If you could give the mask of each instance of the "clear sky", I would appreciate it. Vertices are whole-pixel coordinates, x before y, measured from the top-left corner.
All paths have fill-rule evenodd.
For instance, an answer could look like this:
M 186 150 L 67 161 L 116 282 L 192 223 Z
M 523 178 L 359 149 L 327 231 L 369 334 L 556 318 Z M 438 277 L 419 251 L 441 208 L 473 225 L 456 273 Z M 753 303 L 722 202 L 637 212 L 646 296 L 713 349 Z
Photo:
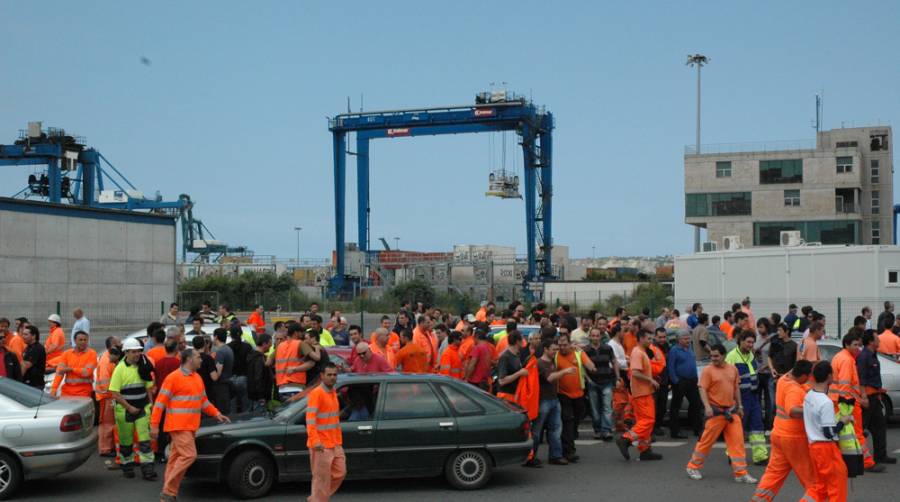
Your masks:
M 825 89 L 825 128 L 895 122 L 900 112 L 898 2 L 687 2 L 514 2 L 457 1 L 229 2 L 10 1 L 0 4 L 0 42 L 4 48 L 0 84 L 0 143 L 10 144 L 31 119 L 84 136 L 146 193 L 173 199 L 186 192 L 196 201 L 195 212 L 222 241 L 286 258 L 296 255 L 295 226 L 302 226 L 302 257 L 327 258 L 334 246 L 333 163 L 326 117 L 360 106 L 361 92 L 367 110 L 473 103 L 475 93 L 501 81 L 554 112 L 554 242 L 571 246 L 572 257 L 596 255 L 651 255 L 690 252 L 692 229 L 683 223 L 683 147 L 694 142 L 695 72 L 684 65 L 687 53 L 702 52 L 712 60 L 703 73 L 703 143 L 813 139 L 814 93 Z M 447 251 L 456 243 L 511 245 L 525 253 L 524 201 L 486 198 L 487 177 L 502 139 L 487 134 L 382 140 L 372 144 L 371 219 L 373 248 L 381 235 L 405 249 Z M 2 168 L 0 194 L 11 195 L 24 186 L 29 168 Z M 355 169 L 348 170 L 347 238 L 356 239 Z

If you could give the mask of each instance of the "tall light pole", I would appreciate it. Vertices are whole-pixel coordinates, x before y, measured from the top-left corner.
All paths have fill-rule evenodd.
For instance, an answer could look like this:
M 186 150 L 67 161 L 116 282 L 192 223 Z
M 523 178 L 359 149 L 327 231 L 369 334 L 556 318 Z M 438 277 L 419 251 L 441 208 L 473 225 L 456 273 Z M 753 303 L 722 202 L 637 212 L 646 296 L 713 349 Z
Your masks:
M 400 238 L 398 237 L 393 237 L 393 238 L 395 241 L 395 250 L 399 250 L 399 242 Z
M 299 269 L 300 265 L 300 232 L 302 231 L 302 227 L 297 226 L 293 229 L 297 232 L 296 265 Z
M 697 70 L 697 86 L 696 91 L 697 95 L 696 108 L 696 131 L 695 154 L 699 155 L 701 146 L 701 137 L 700 133 L 701 129 L 701 70 L 703 66 L 709 63 L 709 58 L 701 54 L 697 53 L 698 54 L 688 55 L 686 65 L 691 67 L 696 66 Z M 694 252 L 700 252 L 700 226 L 694 226 Z

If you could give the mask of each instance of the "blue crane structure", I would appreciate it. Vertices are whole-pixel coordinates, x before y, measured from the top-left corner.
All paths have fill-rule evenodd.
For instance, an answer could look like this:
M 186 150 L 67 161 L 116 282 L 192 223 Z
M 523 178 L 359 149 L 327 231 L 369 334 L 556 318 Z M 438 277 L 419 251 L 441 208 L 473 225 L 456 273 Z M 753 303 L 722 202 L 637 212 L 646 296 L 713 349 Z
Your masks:
M 554 126 L 552 114 L 528 100 L 502 92 L 478 93 L 474 105 L 466 105 L 351 113 L 341 114 L 329 119 L 329 129 L 333 135 L 335 216 L 335 274 L 328 285 L 330 294 L 341 294 L 354 286 L 355 278 L 345 275 L 345 203 L 346 161 L 348 134 L 355 133 L 356 138 L 358 246 L 361 251 L 369 254 L 369 142 L 374 139 L 451 134 L 514 131 L 520 136 L 524 165 L 527 248 L 527 272 L 525 283 L 552 279 L 551 259 L 552 233 L 552 133 Z
M 231 247 L 216 241 L 207 241 L 204 232 L 212 234 L 201 221 L 193 218 L 193 203 L 187 194 L 181 194 L 177 200 L 165 201 L 158 193 L 152 198 L 147 198 L 114 166 L 96 149 L 86 147 L 83 138 L 67 134 L 63 128 L 52 128 L 42 129 L 40 122 L 30 122 L 27 130 L 20 131 L 20 137 L 11 145 L 0 145 L 0 166 L 42 166 L 40 174 L 29 174 L 28 185 L 12 196 L 27 198 L 35 197 L 59 204 L 68 203 L 91 207 L 138 211 L 143 210 L 180 217 L 182 225 L 182 258 L 185 262 L 188 252 L 197 253 L 199 261 L 208 261 L 211 256 L 231 253 L 252 254 L 246 247 Z

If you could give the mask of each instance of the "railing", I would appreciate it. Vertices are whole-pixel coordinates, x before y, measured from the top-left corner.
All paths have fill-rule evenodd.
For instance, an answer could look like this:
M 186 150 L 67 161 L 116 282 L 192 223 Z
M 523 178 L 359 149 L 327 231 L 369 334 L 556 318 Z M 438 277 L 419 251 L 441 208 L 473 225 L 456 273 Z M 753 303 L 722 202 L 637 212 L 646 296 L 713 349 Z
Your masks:
M 714 154 L 737 153 L 762 152 L 794 151 L 803 150 L 812 150 L 816 149 L 816 139 L 808 139 L 806 140 L 773 141 L 711 144 L 701 144 L 700 150 L 700 154 Z M 685 155 L 697 155 L 696 145 L 686 145 L 684 149 Z
M 840 197 L 836 201 L 836 212 L 843 214 L 855 214 L 859 212 L 858 206 L 852 201 L 843 201 Z

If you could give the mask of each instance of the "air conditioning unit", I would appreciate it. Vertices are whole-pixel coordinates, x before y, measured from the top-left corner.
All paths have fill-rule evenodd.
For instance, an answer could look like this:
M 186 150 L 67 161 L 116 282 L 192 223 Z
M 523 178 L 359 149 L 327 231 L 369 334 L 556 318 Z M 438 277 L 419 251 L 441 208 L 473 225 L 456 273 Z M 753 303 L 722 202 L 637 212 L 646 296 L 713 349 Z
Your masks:
M 799 246 L 803 244 L 800 231 L 780 231 L 780 245 L 783 247 L 794 247 Z
M 715 241 L 707 241 L 702 243 L 702 252 L 713 252 L 717 251 L 717 242 Z
M 723 239 L 723 248 L 726 250 L 734 250 L 741 249 L 742 247 L 740 236 L 736 235 L 726 236 Z

